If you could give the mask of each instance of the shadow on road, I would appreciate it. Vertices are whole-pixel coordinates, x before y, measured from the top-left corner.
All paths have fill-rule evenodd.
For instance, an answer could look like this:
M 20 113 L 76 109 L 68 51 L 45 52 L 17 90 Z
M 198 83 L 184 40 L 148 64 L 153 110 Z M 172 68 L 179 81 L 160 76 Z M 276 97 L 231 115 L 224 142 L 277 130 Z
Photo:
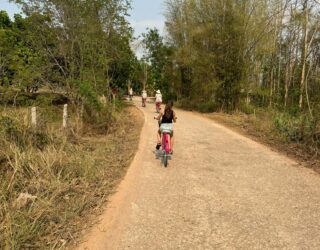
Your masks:
M 164 151 L 162 150 L 154 150 L 153 152 L 155 156 L 156 161 L 157 160 L 160 160 L 161 161 L 161 165 L 164 166 Z M 172 156 L 168 156 L 168 160 L 170 161 L 172 160 Z

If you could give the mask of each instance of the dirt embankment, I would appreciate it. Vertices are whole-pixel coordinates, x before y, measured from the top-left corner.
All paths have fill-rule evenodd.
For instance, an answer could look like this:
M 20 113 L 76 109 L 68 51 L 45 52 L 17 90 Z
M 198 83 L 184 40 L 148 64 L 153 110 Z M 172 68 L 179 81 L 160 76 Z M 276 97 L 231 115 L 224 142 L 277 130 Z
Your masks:
M 272 116 L 268 113 L 257 115 L 248 115 L 240 113 L 237 113 L 230 115 L 223 113 L 212 113 L 210 114 L 203 115 L 231 129 L 256 141 L 264 144 L 270 147 L 275 150 L 284 154 L 298 162 L 304 166 L 312 169 L 319 173 L 320 173 L 320 156 L 310 149 L 309 145 L 304 144 L 300 143 L 291 142 L 281 136 L 275 129 L 272 123 Z

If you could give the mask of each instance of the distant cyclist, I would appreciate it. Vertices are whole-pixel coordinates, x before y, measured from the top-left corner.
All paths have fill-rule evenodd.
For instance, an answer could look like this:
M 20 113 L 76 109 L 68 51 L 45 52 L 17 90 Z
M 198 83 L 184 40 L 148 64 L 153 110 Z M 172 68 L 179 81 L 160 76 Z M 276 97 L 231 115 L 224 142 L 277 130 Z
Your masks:
M 158 90 L 157 89 L 155 98 L 156 100 L 156 112 L 159 113 L 160 113 L 162 101 L 162 95 L 160 90 Z
M 159 150 L 161 146 L 161 131 L 162 127 L 166 127 L 166 128 L 170 127 L 171 132 L 170 137 L 171 137 L 170 142 L 171 153 L 173 153 L 174 140 L 173 123 L 176 123 L 177 119 L 176 114 L 173 109 L 173 101 L 169 101 L 166 105 L 164 112 L 161 111 L 159 115 L 155 117 L 154 118 L 160 121 L 160 128 L 157 133 L 157 142 L 156 149 Z

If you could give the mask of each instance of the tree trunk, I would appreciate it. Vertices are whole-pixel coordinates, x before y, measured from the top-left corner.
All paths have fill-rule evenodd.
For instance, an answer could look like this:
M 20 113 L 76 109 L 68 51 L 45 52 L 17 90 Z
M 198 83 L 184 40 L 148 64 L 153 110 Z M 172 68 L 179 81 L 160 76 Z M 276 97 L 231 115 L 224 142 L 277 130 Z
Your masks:
M 303 105 L 303 101 L 305 85 L 306 64 L 307 52 L 308 47 L 307 43 L 308 35 L 308 0 L 306 0 L 304 3 L 304 18 L 305 16 L 304 25 L 304 30 L 303 49 L 301 58 L 302 68 L 301 72 L 300 89 L 299 108 L 302 109 Z
M 270 92 L 269 107 L 271 108 L 273 105 L 273 92 L 274 78 L 273 80 L 274 76 L 274 69 L 271 70 L 270 79 Z

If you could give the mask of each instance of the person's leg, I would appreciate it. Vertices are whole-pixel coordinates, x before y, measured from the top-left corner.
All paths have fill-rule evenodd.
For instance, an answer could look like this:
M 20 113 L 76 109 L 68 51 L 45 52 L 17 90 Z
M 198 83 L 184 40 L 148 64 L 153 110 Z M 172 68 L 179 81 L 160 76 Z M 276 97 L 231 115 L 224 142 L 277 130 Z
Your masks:
M 173 153 L 174 143 L 174 137 L 173 132 L 171 136 L 170 143 L 171 147 L 170 148 Z
M 161 134 L 160 130 L 158 130 L 157 135 L 157 143 L 160 144 L 161 144 Z
M 156 149 L 159 150 L 160 149 L 162 144 L 161 141 L 161 134 L 160 130 L 158 130 L 157 135 L 157 142 Z

